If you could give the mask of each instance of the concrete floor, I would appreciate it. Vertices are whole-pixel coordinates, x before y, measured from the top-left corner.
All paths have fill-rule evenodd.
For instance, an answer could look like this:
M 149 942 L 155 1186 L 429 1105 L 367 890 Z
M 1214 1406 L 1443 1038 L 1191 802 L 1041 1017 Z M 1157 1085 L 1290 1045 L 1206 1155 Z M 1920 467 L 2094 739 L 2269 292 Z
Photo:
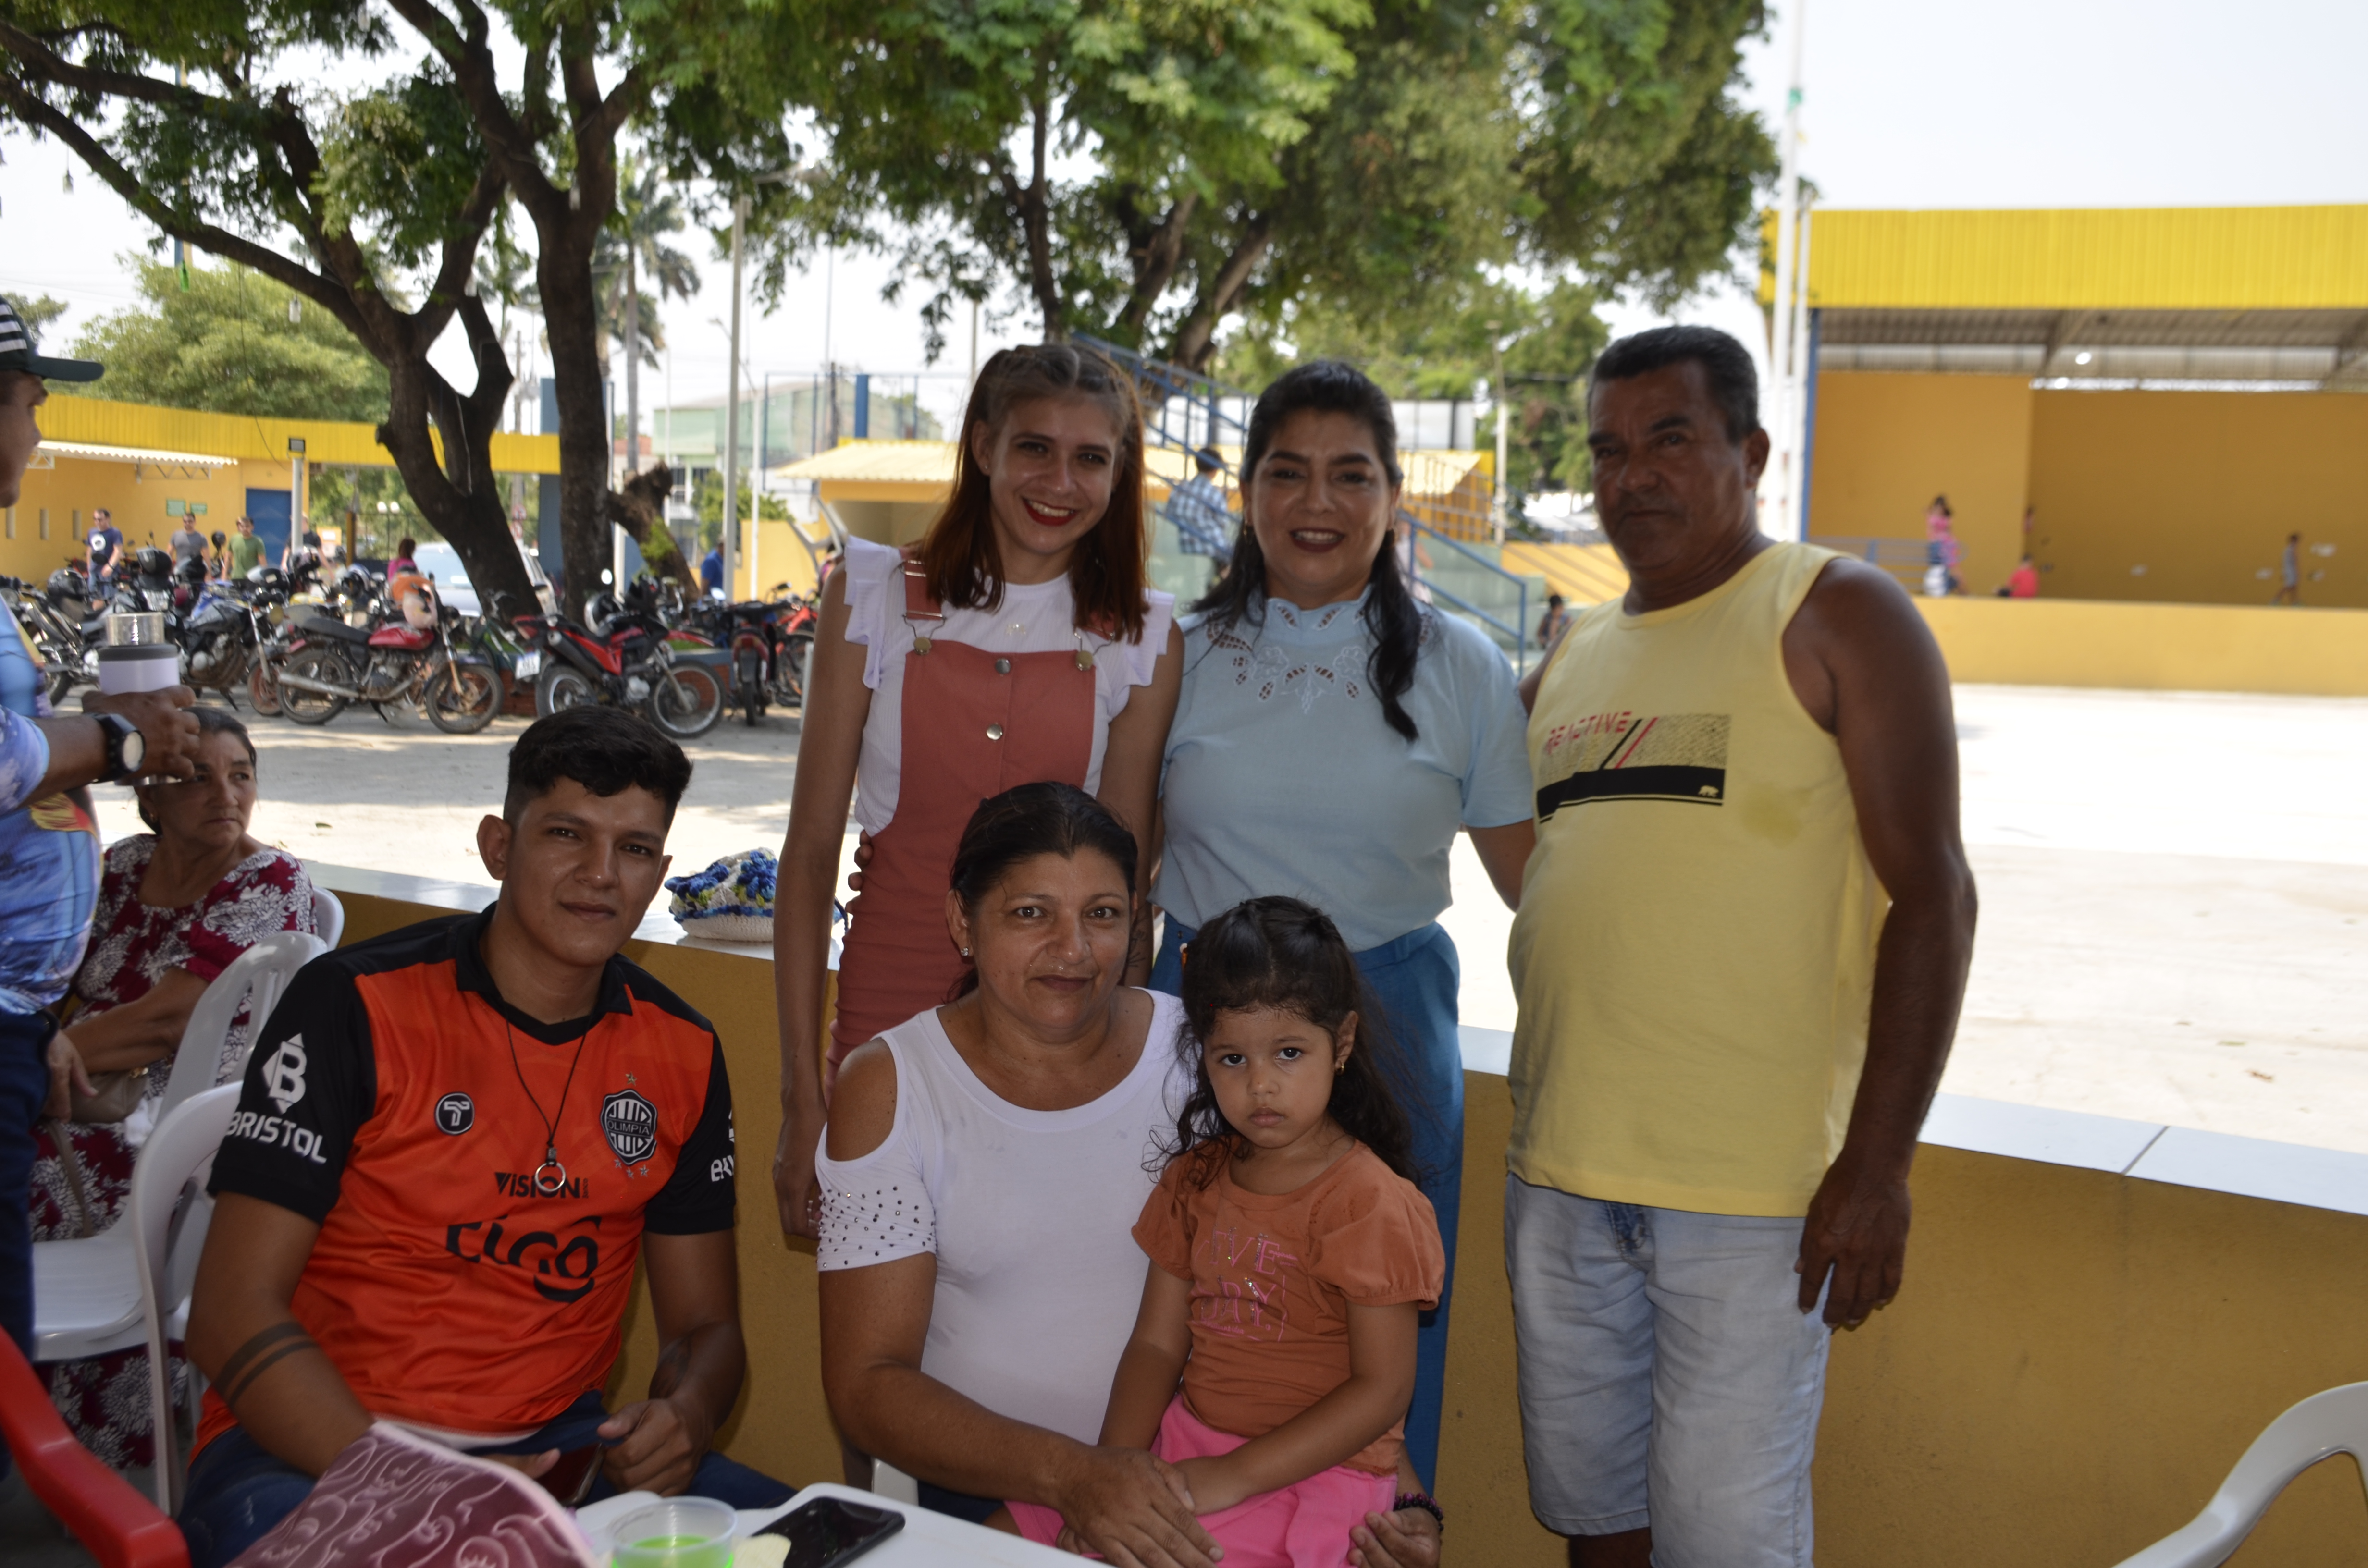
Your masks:
M 1962 686 L 1956 693 L 1964 783 L 1964 827 L 1984 900 L 1974 971 L 1947 1087 L 1959 1093 L 2368 1152 L 2368 700 Z M 440 877 L 484 880 L 472 848 L 476 820 L 498 805 L 505 756 L 524 722 L 507 718 L 475 738 L 442 737 L 417 721 L 356 711 L 317 730 L 269 720 L 254 726 L 263 762 L 257 835 L 311 858 Z M 672 834 L 677 872 L 757 844 L 779 848 L 795 768 L 798 722 L 775 714 L 754 729 L 729 722 L 692 746 L 697 772 Z M 1454 863 L 1461 902 L 1446 917 L 1464 958 L 1464 1021 L 1509 1030 L 1515 1009 L 1500 960 L 1509 920 L 1464 844 Z M 134 829 L 127 791 L 100 790 L 108 836 Z

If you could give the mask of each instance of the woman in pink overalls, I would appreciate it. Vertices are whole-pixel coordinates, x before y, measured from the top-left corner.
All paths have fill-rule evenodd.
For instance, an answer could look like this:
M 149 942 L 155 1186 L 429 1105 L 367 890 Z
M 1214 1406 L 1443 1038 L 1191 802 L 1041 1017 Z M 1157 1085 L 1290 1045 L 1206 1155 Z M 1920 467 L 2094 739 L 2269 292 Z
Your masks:
M 1057 779 L 1087 790 L 1148 845 L 1161 756 L 1179 690 L 1181 653 L 1170 596 L 1146 588 L 1141 418 L 1130 381 L 1092 351 L 1053 345 L 1003 350 L 982 369 L 964 416 L 953 494 L 920 544 L 901 551 L 857 540 L 825 590 L 778 890 L 775 947 L 785 1116 L 773 1173 L 785 1231 L 815 1234 L 814 1161 L 837 1062 L 883 1030 L 946 1001 L 966 967 L 948 931 L 946 903 L 953 849 L 980 801 L 1022 783 Z M 831 910 L 850 803 L 872 846 L 842 952 L 835 1017 L 825 1043 L 821 1027 Z

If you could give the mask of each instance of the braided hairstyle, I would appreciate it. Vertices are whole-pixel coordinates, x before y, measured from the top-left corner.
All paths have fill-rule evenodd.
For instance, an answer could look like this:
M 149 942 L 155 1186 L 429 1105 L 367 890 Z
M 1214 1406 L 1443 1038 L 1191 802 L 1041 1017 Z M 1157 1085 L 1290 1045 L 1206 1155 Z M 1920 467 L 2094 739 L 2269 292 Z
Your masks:
M 1269 1007 L 1303 1017 L 1335 1039 L 1352 1013 L 1358 1022 L 1353 1051 L 1333 1083 L 1327 1114 L 1404 1178 L 1417 1180 L 1408 1110 L 1410 1081 L 1378 1006 L 1334 923 L 1319 910 L 1292 897 L 1269 896 L 1247 900 L 1206 923 L 1186 949 L 1182 992 L 1187 1024 L 1178 1043 L 1194 1068 L 1194 1086 L 1178 1116 L 1174 1142 L 1162 1147 L 1163 1164 L 1210 1145 L 1229 1150 L 1238 1135 L 1221 1111 L 1206 1065 L 1204 1044 L 1224 1013 Z M 1198 1186 L 1212 1178 L 1221 1162 L 1205 1156 L 1192 1174 Z
M 1259 466 L 1289 416 L 1308 411 L 1348 414 L 1367 425 L 1383 468 L 1393 488 L 1402 483 L 1391 400 L 1384 390 L 1355 368 L 1338 360 L 1317 360 L 1294 368 L 1270 384 L 1256 403 L 1247 425 L 1240 474 L 1246 498 Z M 1401 700 L 1413 683 L 1428 611 L 1414 598 L 1402 573 L 1393 540 L 1386 538 L 1371 568 L 1368 597 L 1362 615 L 1372 643 L 1367 674 L 1391 728 L 1411 742 L 1419 732 Z M 1226 572 L 1192 608 L 1210 616 L 1216 630 L 1229 631 L 1245 620 L 1262 621 L 1266 570 L 1262 550 L 1247 515 Z

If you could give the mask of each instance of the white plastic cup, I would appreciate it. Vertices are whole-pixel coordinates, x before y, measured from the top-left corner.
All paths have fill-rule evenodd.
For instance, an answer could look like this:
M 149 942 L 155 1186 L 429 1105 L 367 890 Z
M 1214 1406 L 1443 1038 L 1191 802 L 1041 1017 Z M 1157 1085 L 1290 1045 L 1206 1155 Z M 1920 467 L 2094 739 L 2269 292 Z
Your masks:
M 180 683 L 178 649 L 165 637 L 163 614 L 156 612 L 115 612 L 107 616 L 106 642 L 96 653 L 101 692 L 108 696 L 165 689 Z
M 633 1512 L 619 1521 L 613 1533 L 615 1568 L 731 1568 L 737 1516 L 728 1505 L 711 1499 L 680 1495 Z

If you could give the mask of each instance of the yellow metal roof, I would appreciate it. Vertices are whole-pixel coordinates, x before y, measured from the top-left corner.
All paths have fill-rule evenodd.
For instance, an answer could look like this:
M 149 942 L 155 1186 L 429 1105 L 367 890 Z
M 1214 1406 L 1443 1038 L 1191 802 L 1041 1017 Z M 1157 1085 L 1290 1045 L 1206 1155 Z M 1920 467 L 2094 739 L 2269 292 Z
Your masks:
M 2368 205 L 2288 207 L 2029 210 L 1816 210 L 1812 219 L 1809 302 L 1823 308 L 2202 310 L 2296 310 L 2368 308 Z M 1772 277 L 1763 268 L 1760 298 L 1772 300 Z
M 49 439 L 46 436 L 36 454 L 37 462 L 40 458 L 108 461 L 162 467 L 208 470 L 236 467 L 238 459 L 157 449 L 130 448 L 102 444 Z
M 377 441 L 374 426 L 363 423 L 227 415 L 80 397 L 53 392 L 39 415 L 44 434 L 57 443 L 91 445 L 132 452 L 226 454 L 201 460 L 223 466 L 234 461 L 288 462 L 290 438 L 305 441 L 304 457 L 311 465 L 393 466 L 391 453 Z M 558 437 L 496 434 L 491 440 L 491 457 L 496 472 L 558 474 Z
M 897 440 L 846 440 L 840 446 L 770 471 L 779 477 L 808 480 L 951 486 L 954 476 L 955 445 L 949 441 Z

